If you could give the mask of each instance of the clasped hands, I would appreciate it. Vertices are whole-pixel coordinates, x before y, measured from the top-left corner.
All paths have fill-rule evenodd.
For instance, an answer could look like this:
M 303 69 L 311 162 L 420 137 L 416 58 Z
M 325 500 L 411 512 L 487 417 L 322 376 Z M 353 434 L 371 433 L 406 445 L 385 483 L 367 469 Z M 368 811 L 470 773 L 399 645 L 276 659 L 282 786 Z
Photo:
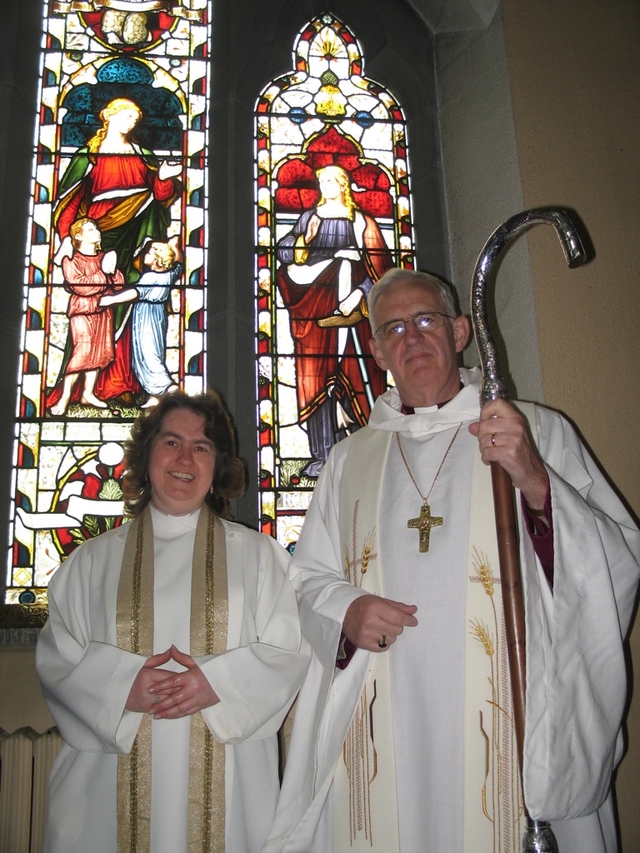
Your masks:
M 191 715 L 220 701 L 218 697 L 193 657 L 178 650 L 174 645 L 166 651 L 148 658 L 136 677 L 131 689 L 125 706 L 127 710 L 152 714 L 154 719 L 176 719 Z M 186 669 L 182 673 L 161 668 L 172 659 Z

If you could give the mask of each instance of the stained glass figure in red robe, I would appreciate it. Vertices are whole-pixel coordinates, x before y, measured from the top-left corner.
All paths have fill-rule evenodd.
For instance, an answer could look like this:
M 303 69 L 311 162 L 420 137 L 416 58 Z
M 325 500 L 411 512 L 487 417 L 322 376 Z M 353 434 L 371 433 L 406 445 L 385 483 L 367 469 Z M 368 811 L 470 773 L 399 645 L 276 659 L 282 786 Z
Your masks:
M 80 391 L 80 403 L 99 408 L 106 408 L 106 404 L 95 395 L 94 391 L 99 369 L 106 367 L 114 358 L 114 335 L 112 310 L 101 303 L 102 298 L 117 291 L 123 292 L 124 276 L 116 267 L 116 255 L 114 251 L 106 253 L 101 250 L 101 234 L 94 221 L 87 217 L 75 221 L 70 228 L 70 237 L 74 246 L 71 257 L 62 258 L 62 267 L 66 289 L 71 293 L 67 310 L 69 320 L 70 356 L 64 368 L 64 381 L 50 410 L 53 416 L 65 415 L 74 388 L 82 376 L 84 381 Z
M 140 273 L 135 261 L 136 251 L 149 236 L 153 240 L 166 241 L 170 216 L 169 209 L 183 188 L 177 177 L 182 169 L 182 163 L 165 160 L 161 164 L 152 152 L 139 146 L 131 136 L 143 113 L 135 102 L 126 98 L 116 98 L 108 103 L 100 113 L 102 125 L 88 143 L 77 151 L 61 179 L 54 219 L 62 244 L 57 254 L 58 260 L 70 253 L 69 233 L 72 223 L 79 218 L 92 218 L 101 232 L 103 250 L 116 252 L 118 269 L 122 270 L 126 284 L 134 284 Z M 140 387 L 131 368 L 129 331 L 125 312 L 116 312 L 118 339 L 115 356 L 108 368 L 101 372 L 95 387 L 96 395 L 103 400 L 114 398 L 126 392 L 140 392 Z
M 334 443 L 366 423 L 375 398 L 386 389 L 386 375 L 371 361 L 369 350 L 370 330 L 367 320 L 366 297 L 373 284 L 392 264 L 391 255 L 375 219 L 361 211 L 353 197 L 349 172 L 340 166 L 328 165 L 316 171 L 321 196 L 317 204 L 302 214 L 288 234 L 279 241 L 277 248 L 278 267 L 277 282 L 284 304 L 288 308 L 296 362 L 296 380 L 299 421 L 306 427 L 312 459 L 301 473 L 312 478 L 318 477 Z

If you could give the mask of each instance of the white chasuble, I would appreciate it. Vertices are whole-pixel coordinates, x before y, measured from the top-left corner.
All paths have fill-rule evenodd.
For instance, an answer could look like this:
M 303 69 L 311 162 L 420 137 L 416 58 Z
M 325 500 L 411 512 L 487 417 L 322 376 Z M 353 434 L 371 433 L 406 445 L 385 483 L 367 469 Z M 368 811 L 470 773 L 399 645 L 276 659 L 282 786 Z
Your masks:
M 352 441 L 341 486 L 343 561 L 348 580 L 367 591 L 409 604 L 419 603 L 417 628 L 407 628 L 387 652 L 373 656 L 369 674 L 334 777 L 333 807 L 334 849 L 401 851 L 424 849 L 518 852 L 522 833 L 522 807 L 513 727 L 489 467 L 482 464 L 475 439 L 461 428 L 439 474 L 439 468 L 458 426 L 445 424 L 432 433 L 401 435 L 405 460 L 424 495 L 438 477 L 430 499 L 432 515 L 443 518 L 443 525 L 431 530 L 429 551 L 419 552 L 419 532 L 406 524 L 418 515 L 421 501 L 391 432 L 370 430 Z M 386 461 L 384 478 L 372 473 L 371 459 Z
M 387 655 L 374 655 L 371 661 L 365 684 L 343 747 L 334 776 L 333 789 L 333 849 L 375 850 L 398 853 L 397 813 L 395 795 L 396 785 L 390 698 L 390 675 Z M 380 501 L 381 476 L 362 476 L 366 468 L 361 467 L 373 449 L 379 459 L 385 459 L 388 448 L 388 435 L 364 434 L 365 440 L 353 445 L 341 491 L 341 547 L 345 575 L 351 584 L 373 594 L 382 595 L 383 591 L 378 538 L 378 509 Z
M 479 371 L 460 369 L 464 389 L 441 409 L 403 416 L 396 388 L 376 400 L 368 426 L 334 447 L 318 482 L 289 571 L 298 594 L 303 628 L 315 654 L 299 696 L 288 761 L 276 817 L 264 853 L 345 853 L 356 836 L 359 849 L 375 850 L 378 819 L 398 824 L 383 831 L 401 853 L 504 853 L 518 848 L 520 796 L 505 776 L 514 766 L 505 660 L 499 647 L 502 637 L 499 572 L 494 543 L 484 540 L 495 536 L 488 468 L 478 466 L 468 425 L 479 417 Z M 639 576 L 640 532 L 570 425 L 559 413 L 535 406 L 538 446 L 549 476 L 553 519 L 554 586 L 551 590 L 528 533 L 521 534 L 521 557 L 527 627 L 527 694 L 524 775 L 526 798 L 534 817 L 550 819 L 562 850 L 612 853 L 617 849 L 610 791 L 612 770 L 622 754 L 621 726 L 626 696 L 624 646 Z M 417 606 L 418 627 L 407 628 L 384 654 L 357 649 L 345 670 L 335 668 L 344 616 L 354 599 L 366 592 L 374 556 L 383 596 Z M 432 517 L 443 517 L 443 525 L 431 529 L 429 552 L 419 553 L 419 532 L 406 524 L 418 516 L 422 502 L 402 460 L 393 434 L 399 430 L 407 463 L 422 493 L 428 494 L 458 424 L 463 424 L 429 498 Z M 389 701 L 360 704 L 370 664 L 386 658 L 389 664 Z M 381 445 L 366 447 L 354 476 L 348 458 L 367 433 L 387 434 Z M 378 725 L 376 709 L 390 708 L 392 739 L 385 738 Z M 348 731 L 360 708 L 373 711 L 362 725 Z M 356 749 L 343 750 L 350 737 L 362 757 L 359 768 L 352 765 Z M 351 492 L 342 492 L 345 479 L 355 480 Z M 370 793 L 376 806 L 363 818 Z M 373 469 L 381 483 L 370 482 Z M 477 500 L 476 481 L 483 492 Z

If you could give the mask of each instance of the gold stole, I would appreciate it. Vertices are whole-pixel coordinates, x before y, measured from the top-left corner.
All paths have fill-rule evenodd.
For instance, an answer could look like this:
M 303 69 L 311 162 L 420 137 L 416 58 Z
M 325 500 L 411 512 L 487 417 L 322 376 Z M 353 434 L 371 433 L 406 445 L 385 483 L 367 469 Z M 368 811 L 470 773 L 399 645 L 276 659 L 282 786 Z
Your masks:
M 228 606 L 225 532 L 221 520 L 203 504 L 196 529 L 191 576 L 191 656 L 224 654 L 227 642 Z M 189 790 L 189 853 L 225 853 L 225 747 L 214 739 L 201 714 L 191 716 Z M 120 648 L 144 656 L 153 654 L 154 550 L 153 528 L 150 507 L 146 507 L 142 514 L 129 525 L 118 590 L 117 619 L 117 643 Z M 151 813 L 151 717 L 145 713 L 130 754 L 118 755 L 118 853 L 144 853 L 150 849 Z
M 524 829 L 522 799 L 513 718 L 511 688 L 503 609 L 490 467 L 483 464 L 476 444 L 474 452 L 469 539 L 465 650 L 464 733 L 464 807 L 463 850 L 481 853 L 519 853 Z
M 477 445 L 474 454 L 469 541 L 469 570 L 466 607 L 465 684 L 464 850 L 497 853 L 520 853 L 525 827 L 524 809 L 513 719 L 513 706 L 503 608 L 490 466 L 483 465 Z M 533 441 L 538 444 L 534 404 L 512 401 L 527 419 Z M 516 492 L 515 499 L 519 503 L 520 493 Z M 521 519 L 516 504 L 516 518 Z
M 483 465 L 477 445 L 474 452 L 466 602 L 464 772 L 464 851 L 471 853 L 518 853 L 524 829 L 522 799 L 513 726 L 511 693 L 500 581 L 490 468 Z M 334 775 L 332 806 L 333 816 L 333 849 L 391 853 L 399 851 L 395 769 L 389 678 L 389 653 L 373 654 L 366 682 Z M 377 531 L 383 474 L 393 432 L 384 430 L 365 429 L 352 436 L 340 487 L 340 533 L 346 579 L 373 594 L 385 595 Z M 528 420 L 535 441 L 534 405 L 517 403 Z
M 399 853 L 395 766 L 390 694 L 389 653 L 372 655 L 368 675 L 334 774 L 332 801 L 333 850 L 347 850 L 347 841 L 350 849 Z M 340 537 L 345 576 L 352 584 L 372 594 L 384 595 L 377 533 L 382 479 L 392 432 L 364 429 L 350 438 L 350 447 L 340 485 Z M 379 465 L 370 465 L 373 458 L 379 461 Z

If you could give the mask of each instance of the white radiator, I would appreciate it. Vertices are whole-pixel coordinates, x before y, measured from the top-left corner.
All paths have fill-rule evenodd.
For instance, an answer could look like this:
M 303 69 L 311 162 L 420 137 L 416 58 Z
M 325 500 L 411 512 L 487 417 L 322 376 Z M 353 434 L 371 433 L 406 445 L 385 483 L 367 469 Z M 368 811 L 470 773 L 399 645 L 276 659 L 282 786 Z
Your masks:
M 29 728 L 21 728 L 10 735 L 0 728 L 0 853 L 41 853 L 42 849 L 47 803 L 48 780 L 53 762 L 62 744 L 62 739 L 55 728 L 40 734 Z

